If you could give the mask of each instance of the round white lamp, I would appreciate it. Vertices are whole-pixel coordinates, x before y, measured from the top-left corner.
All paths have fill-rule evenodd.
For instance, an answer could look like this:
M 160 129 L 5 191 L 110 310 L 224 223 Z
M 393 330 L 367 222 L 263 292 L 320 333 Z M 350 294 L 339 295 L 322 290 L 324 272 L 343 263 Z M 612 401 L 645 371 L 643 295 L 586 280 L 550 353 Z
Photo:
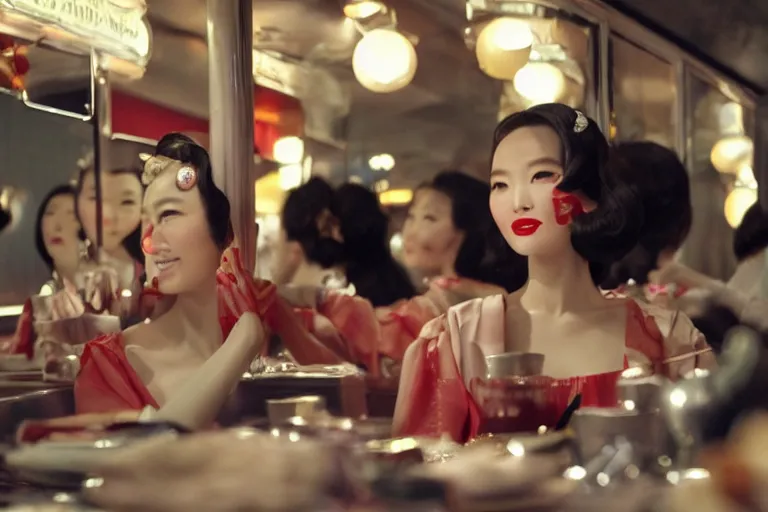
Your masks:
M 533 105 L 558 101 L 566 91 L 566 79 L 563 73 L 559 68 L 552 64 L 547 62 L 529 62 L 515 74 L 513 83 L 515 89 L 519 95 L 533 104 Z
M 740 224 L 746 212 L 758 199 L 756 190 L 749 188 L 738 187 L 733 189 L 726 198 L 724 205 L 724 215 L 729 225 L 733 228 L 737 228 Z
M 528 24 L 524 21 L 516 18 L 502 17 L 493 20 L 481 30 L 476 43 L 476 56 L 481 70 L 491 77 L 501 80 L 513 80 L 516 74 L 528 61 L 533 41 L 533 34 Z
M 711 162 L 717 171 L 723 173 L 736 174 L 745 165 L 751 165 L 753 156 L 753 152 L 754 146 L 751 138 L 745 135 L 731 135 L 719 139 L 712 149 L 710 156 Z
M 300 164 L 304 156 L 304 142 L 300 137 L 292 136 L 279 138 L 274 144 L 273 149 L 273 160 L 281 164 L 287 165 L 292 164 Z
M 397 31 L 389 29 L 375 29 L 366 33 L 356 46 L 353 54 L 352 65 L 355 76 L 361 85 L 373 92 L 380 93 L 390 93 L 403 88 L 411 82 L 415 74 L 417 66 L 417 57 L 414 47 L 409 40 Z

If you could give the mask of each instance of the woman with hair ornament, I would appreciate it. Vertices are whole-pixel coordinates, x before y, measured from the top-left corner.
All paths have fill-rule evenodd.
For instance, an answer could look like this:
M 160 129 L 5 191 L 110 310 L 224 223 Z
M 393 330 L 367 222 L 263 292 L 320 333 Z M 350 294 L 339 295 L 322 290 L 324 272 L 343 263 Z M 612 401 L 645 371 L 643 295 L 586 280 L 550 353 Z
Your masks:
M 267 352 L 270 332 L 277 333 L 298 363 L 336 364 L 342 360 L 307 333 L 288 304 L 278 297 L 272 283 L 254 279 L 242 265 L 238 249 L 231 246 L 233 239 L 229 202 L 223 192 L 215 186 L 207 151 L 182 134 L 168 134 L 160 140 L 153 155 L 142 155 L 145 162 L 142 181 L 146 188 L 142 209 L 142 228 L 141 247 L 146 256 L 146 267 L 149 284 L 143 294 L 156 297 L 159 302 L 152 320 L 135 325 L 119 333 L 104 335 L 86 344 L 81 359 L 81 370 L 74 384 L 77 413 L 100 413 L 161 407 L 190 384 L 190 380 L 209 358 L 214 355 L 244 317 L 248 317 L 240 331 L 253 337 L 254 357 Z M 243 360 L 244 372 L 251 360 Z
M 617 405 L 616 382 L 623 370 L 639 364 L 674 379 L 707 362 L 711 350 L 686 316 L 623 298 L 606 298 L 598 288 L 611 264 L 635 246 L 643 220 L 642 204 L 632 189 L 616 179 L 608 144 L 596 124 L 582 113 L 562 104 L 543 104 L 509 116 L 496 127 L 493 142 L 490 209 L 496 224 L 510 247 L 527 260 L 527 282 L 516 292 L 477 299 L 460 304 L 426 325 L 417 340 L 406 350 L 393 424 L 394 435 L 450 436 L 461 443 L 485 432 L 493 432 L 485 399 L 501 387 L 502 400 L 508 399 L 504 379 L 486 379 L 486 356 L 514 352 L 544 354 L 543 375 L 528 382 L 547 399 L 531 411 L 519 413 L 530 425 L 552 426 L 571 401 L 579 395 L 583 406 L 610 407 Z

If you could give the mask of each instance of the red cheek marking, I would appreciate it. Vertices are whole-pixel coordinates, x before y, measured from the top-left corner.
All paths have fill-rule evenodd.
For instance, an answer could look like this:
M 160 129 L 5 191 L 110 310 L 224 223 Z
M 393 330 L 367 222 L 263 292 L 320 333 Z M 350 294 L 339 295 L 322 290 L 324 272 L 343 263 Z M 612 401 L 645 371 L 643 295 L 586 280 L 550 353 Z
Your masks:
M 142 249 L 144 253 L 149 255 L 153 254 L 152 238 L 153 230 L 153 226 L 151 223 L 148 228 L 142 237 L 141 244 Z
M 584 213 L 584 209 L 582 203 L 575 195 L 561 191 L 556 188 L 553 191 L 553 203 L 556 222 L 560 225 L 567 225 L 575 217 Z

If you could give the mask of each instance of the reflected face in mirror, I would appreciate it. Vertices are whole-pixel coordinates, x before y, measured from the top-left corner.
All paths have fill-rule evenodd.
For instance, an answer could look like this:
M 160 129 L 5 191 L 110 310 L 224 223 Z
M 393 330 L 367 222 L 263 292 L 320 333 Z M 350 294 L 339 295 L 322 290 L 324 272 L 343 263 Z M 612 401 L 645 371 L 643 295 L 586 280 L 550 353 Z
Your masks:
M 271 278 L 274 283 L 278 285 L 289 284 L 292 280 L 302 262 L 305 260 L 303 250 L 298 242 L 288 240 L 287 235 L 285 230 L 281 228 L 277 240 L 272 257 L 271 268 Z
M 114 171 L 102 173 L 102 196 L 103 248 L 110 253 L 119 251 L 124 240 L 141 225 L 141 205 L 143 190 L 140 180 L 137 174 L 131 171 Z M 86 236 L 90 241 L 95 243 L 97 236 L 96 197 L 95 181 L 94 172 L 88 172 L 83 178 L 77 201 L 78 215 L 82 223 Z
M 417 190 L 402 230 L 403 242 L 403 257 L 405 265 L 409 268 L 429 274 L 437 274 L 445 272 L 453 266 L 463 239 L 463 233 L 456 229 L 452 219 L 453 209 L 451 199 L 443 193 L 427 188 Z
M 80 226 L 75 215 L 75 198 L 73 189 L 65 188 L 51 196 L 41 207 L 41 214 L 39 222 L 39 236 L 38 245 L 42 241 L 42 247 L 38 246 L 43 258 L 49 266 L 61 273 L 71 272 L 77 265 L 79 257 L 78 235 Z
M 221 254 L 212 237 L 202 197 L 196 187 L 186 191 L 180 190 L 176 184 L 176 170 L 168 169 L 155 178 L 147 188 L 143 202 L 142 219 L 144 237 L 149 236 L 151 243 L 151 254 L 146 254 L 148 274 L 158 278 L 158 289 L 162 294 L 173 295 L 194 292 L 207 287 L 215 277 L 220 261 Z M 151 228 L 151 235 L 146 235 Z
M 514 251 L 525 256 L 557 254 L 570 246 L 569 218 L 556 215 L 555 204 L 561 202 L 560 193 L 555 187 L 562 181 L 564 173 L 561 161 L 561 144 L 555 131 L 545 126 L 529 126 L 517 129 L 503 139 L 495 151 L 492 164 L 490 206 L 492 215 L 503 236 Z

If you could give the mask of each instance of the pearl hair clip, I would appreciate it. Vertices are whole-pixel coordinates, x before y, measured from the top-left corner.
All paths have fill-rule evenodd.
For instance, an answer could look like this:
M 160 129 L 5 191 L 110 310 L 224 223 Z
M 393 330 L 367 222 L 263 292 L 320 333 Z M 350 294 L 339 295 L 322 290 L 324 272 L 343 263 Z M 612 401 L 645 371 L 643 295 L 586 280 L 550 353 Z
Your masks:
M 148 187 L 161 173 L 170 168 L 176 166 L 176 184 L 179 189 L 183 191 L 189 190 L 195 186 L 197 182 L 197 173 L 194 168 L 177 160 L 159 155 L 152 155 L 145 153 L 140 153 L 140 158 L 144 163 L 144 169 L 141 178 L 142 183 Z

